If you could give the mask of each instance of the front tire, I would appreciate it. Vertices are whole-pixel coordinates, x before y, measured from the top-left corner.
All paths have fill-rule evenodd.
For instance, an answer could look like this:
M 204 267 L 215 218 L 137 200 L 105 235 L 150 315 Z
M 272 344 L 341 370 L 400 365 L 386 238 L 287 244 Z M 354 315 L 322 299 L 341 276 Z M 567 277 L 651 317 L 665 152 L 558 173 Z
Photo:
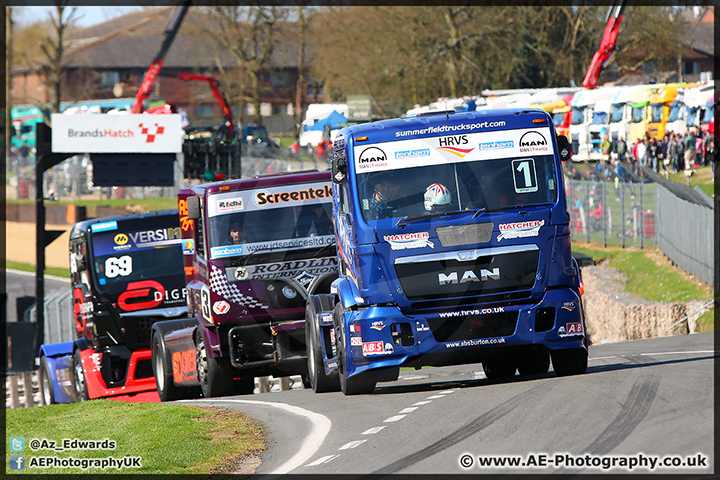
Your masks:
M 86 401 L 90 399 L 88 395 L 84 369 L 80 354 L 80 350 L 75 350 L 73 357 L 73 366 L 72 370 L 73 378 L 73 383 L 76 401 Z
M 508 359 L 510 358 L 502 357 L 488 360 L 482 363 L 483 369 L 486 376 L 489 380 L 505 380 L 514 377 L 516 369 L 516 365 Z
M 163 338 L 158 334 L 154 334 L 152 342 L 152 361 L 153 373 L 155 377 L 159 396 L 162 402 L 196 397 L 198 392 L 194 392 L 195 388 L 183 387 L 177 387 L 174 383 L 172 371 L 171 360 L 168 356 L 166 347 Z
M 519 359 L 517 367 L 519 374 L 523 376 L 544 374 L 548 372 L 550 365 L 550 355 L 548 350 L 544 348 L 538 348 L 536 349 L 527 351 L 522 353 Z
M 330 375 L 326 375 L 324 366 L 322 349 L 321 345 L 322 339 L 315 320 L 316 310 L 314 302 L 312 300 L 308 302 L 306 310 L 305 326 L 307 351 L 308 375 L 308 383 L 315 393 L 335 392 L 340 390 L 340 385 L 337 370 L 333 371 Z
M 341 391 L 346 395 L 369 394 L 373 392 L 377 382 L 376 381 L 375 373 L 372 371 L 363 372 L 350 377 L 346 375 L 345 357 L 346 337 L 344 327 L 344 322 L 341 313 L 342 306 L 339 302 L 335 307 L 334 312 L 335 330 L 337 355 L 338 359 L 338 374 Z
M 50 378 L 47 358 L 43 355 L 40 360 L 39 375 L 39 380 L 41 393 L 44 405 L 50 405 L 56 403 L 54 396 L 53 386 Z
M 230 370 L 232 367 L 227 360 L 227 358 L 217 358 L 211 357 L 206 346 L 202 331 L 198 328 L 196 332 L 196 359 L 197 377 L 200 384 L 203 396 L 207 398 L 233 395 L 233 380 Z
M 551 352 L 553 368 L 558 376 L 565 376 L 581 374 L 587 370 L 588 362 L 588 352 L 582 348 L 577 348 L 573 349 L 569 349 L 555 350 Z

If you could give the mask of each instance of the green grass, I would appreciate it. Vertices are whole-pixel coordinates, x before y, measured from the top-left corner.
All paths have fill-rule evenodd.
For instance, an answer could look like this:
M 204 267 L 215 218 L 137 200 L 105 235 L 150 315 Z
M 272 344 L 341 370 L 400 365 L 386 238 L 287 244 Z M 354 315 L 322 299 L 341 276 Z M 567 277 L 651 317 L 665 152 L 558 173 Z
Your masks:
M 10 409 L 6 411 L 6 437 L 25 437 L 25 473 L 46 474 L 112 473 L 137 474 L 191 474 L 230 473 L 239 457 L 265 450 L 262 425 L 240 414 L 223 410 L 171 404 L 119 402 L 101 399 L 66 405 L 53 405 L 23 409 Z M 29 468 L 32 457 L 55 456 L 59 458 L 122 458 L 126 456 L 141 457 L 141 468 L 109 469 L 92 468 L 85 470 L 78 468 Z M 32 439 L 61 441 L 76 438 L 82 440 L 112 440 L 117 444 L 114 450 L 80 450 L 59 452 L 48 450 L 32 451 L 29 446 Z M 6 465 L 9 465 L 9 450 L 6 454 Z M 6 467 L 7 474 L 15 472 Z
M 35 264 L 29 264 L 7 260 L 6 259 L 5 266 L 6 269 L 12 269 L 27 272 L 35 273 Z M 52 267 L 45 267 L 45 274 L 59 277 L 64 278 L 69 278 L 70 272 L 68 268 Z
M 132 207 L 133 211 L 151 211 L 169 209 L 177 207 L 177 197 L 161 197 L 138 199 L 94 199 L 71 201 L 45 202 L 46 206 L 51 204 L 66 205 L 72 204 L 78 206 L 82 206 L 86 207 L 88 216 L 96 218 L 97 206 L 104 206 L 122 209 L 123 208 Z M 10 204 L 34 204 L 35 200 L 19 200 L 9 199 L 5 201 Z
M 714 184 L 712 180 L 712 171 L 710 166 L 704 166 L 694 169 L 695 175 L 691 177 L 691 186 L 697 186 L 709 196 L 712 197 L 714 190 Z M 681 172 L 673 174 L 669 174 L 668 178 L 673 181 L 687 185 L 687 177 Z

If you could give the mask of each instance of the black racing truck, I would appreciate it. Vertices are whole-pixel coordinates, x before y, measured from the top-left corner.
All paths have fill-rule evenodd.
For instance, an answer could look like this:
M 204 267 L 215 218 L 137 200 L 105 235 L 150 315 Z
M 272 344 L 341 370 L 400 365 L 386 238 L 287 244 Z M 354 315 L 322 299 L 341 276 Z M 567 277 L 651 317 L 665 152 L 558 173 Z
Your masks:
M 74 402 L 97 398 L 139 401 L 159 401 L 151 366 L 150 331 L 152 324 L 159 320 L 186 318 L 187 312 L 180 229 L 177 209 L 166 210 L 86 220 L 75 224 L 70 233 L 70 273 L 73 296 L 73 323 L 77 339 L 73 341 L 42 345 L 39 352 L 41 390 L 46 404 Z
M 305 336 L 305 308 L 309 294 L 329 293 L 331 282 L 337 278 L 337 261 L 331 209 L 332 193 L 329 171 L 306 171 L 208 183 L 179 191 L 178 195 L 189 318 L 155 323 L 152 329 L 152 352 L 154 372 L 161 400 L 181 398 L 188 389 L 200 387 L 205 397 L 253 393 L 255 377 L 301 375 L 307 384 Z

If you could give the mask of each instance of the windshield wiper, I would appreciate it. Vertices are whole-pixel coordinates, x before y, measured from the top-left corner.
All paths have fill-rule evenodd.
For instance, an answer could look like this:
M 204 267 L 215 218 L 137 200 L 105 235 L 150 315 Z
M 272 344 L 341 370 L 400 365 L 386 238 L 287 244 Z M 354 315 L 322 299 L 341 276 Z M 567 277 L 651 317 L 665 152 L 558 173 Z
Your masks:
M 241 257 L 235 260 L 231 263 L 231 267 L 234 267 L 239 265 L 244 266 L 245 266 L 250 258 L 256 254 L 261 253 L 265 253 L 274 251 L 273 247 L 268 249 L 262 249 L 254 251 L 248 254 L 247 256 Z
M 464 213 L 469 213 L 475 211 L 475 209 L 471 209 L 469 210 L 456 210 L 444 212 L 438 212 L 425 214 L 415 215 L 410 215 L 400 218 L 396 224 L 396 226 L 404 226 L 407 222 L 422 219 L 433 217 L 452 215 Z M 485 210 L 484 209 L 477 209 L 475 215 Z
M 337 247 L 335 243 L 331 243 L 333 244 L 328 244 L 320 248 L 313 256 L 313 258 L 317 258 L 327 251 L 328 249 Z

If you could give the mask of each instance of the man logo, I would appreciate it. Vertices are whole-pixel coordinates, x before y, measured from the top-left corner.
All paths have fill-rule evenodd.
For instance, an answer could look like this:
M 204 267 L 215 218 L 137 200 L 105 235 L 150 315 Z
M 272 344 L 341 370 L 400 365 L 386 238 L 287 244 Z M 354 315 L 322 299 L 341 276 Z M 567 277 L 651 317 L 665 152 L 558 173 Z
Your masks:
M 359 158 L 359 163 L 369 163 L 382 162 L 387 161 L 387 157 L 385 153 L 380 149 L 376 147 L 370 147 L 362 152 Z
M 547 147 L 547 141 L 543 135 L 538 132 L 534 131 L 529 131 L 522 136 L 519 143 L 519 147 Z
M 475 282 L 486 281 L 489 279 L 500 280 L 500 273 L 499 268 L 494 268 L 493 270 L 481 269 L 481 275 L 479 280 L 474 271 L 468 270 L 463 273 L 462 278 L 458 280 L 458 272 L 450 272 L 449 274 L 439 273 L 438 276 L 439 285 L 456 284 L 462 284 L 470 282 Z
M 125 245 L 128 241 L 128 236 L 123 233 L 119 233 L 121 234 L 117 234 L 114 238 L 115 243 L 118 245 Z

